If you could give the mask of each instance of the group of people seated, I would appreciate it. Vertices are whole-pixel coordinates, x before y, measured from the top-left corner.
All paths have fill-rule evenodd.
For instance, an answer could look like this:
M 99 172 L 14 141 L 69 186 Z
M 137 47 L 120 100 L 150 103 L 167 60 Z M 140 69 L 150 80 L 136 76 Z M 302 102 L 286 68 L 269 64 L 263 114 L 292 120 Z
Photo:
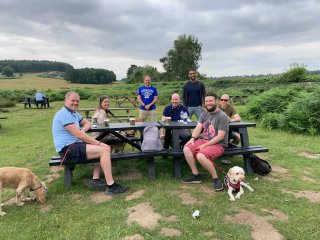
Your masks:
M 223 155 L 224 149 L 228 146 L 229 126 L 229 122 L 240 121 L 240 117 L 230 103 L 229 95 L 225 94 L 221 96 L 220 101 L 215 93 L 210 92 L 205 94 L 203 83 L 199 84 L 195 77 L 195 70 L 189 70 L 190 86 L 185 86 L 183 92 L 184 103 L 191 99 L 191 106 L 185 106 L 181 104 L 179 93 L 174 93 L 171 98 L 171 103 L 163 109 L 162 120 L 169 116 L 174 121 L 184 120 L 188 116 L 191 120 L 192 114 L 195 114 L 198 121 L 195 129 L 191 132 L 185 129 L 179 130 L 179 136 L 182 141 L 183 152 L 186 160 L 190 167 L 192 174 L 189 178 L 182 180 L 183 183 L 202 183 L 202 178 L 198 171 L 196 164 L 196 160 L 211 174 L 213 181 L 213 187 L 215 191 L 223 190 L 223 186 L 217 175 L 214 165 L 212 163 L 215 159 Z M 108 139 L 97 140 L 95 135 L 90 135 L 86 133 L 91 127 L 91 123 L 77 112 L 80 100 L 79 94 L 75 92 L 68 92 L 65 97 L 65 104 L 55 115 L 53 121 L 52 130 L 55 148 L 65 163 L 75 163 L 88 162 L 92 159 L 100 158 L 100 163 L 94 164 L 93 175 L 92 179 L 88 183 L 91 188 L 104 191 L 108 195 L 125 193 L 130 189 L 115 182 L 112 175 L 111 162 L 111 147 L 103 141 Z M 158 93 L 156 88 L 151 85 L 151 80 L 150 76 L 145 76 L 144 81 L 145 85 L 139 88 L 137 94 L 137 100 L 140 104 L 140 118 L 147 119 L 149 116 L 151 121 L 156 121 L 156 109 L 155 104 L 158 98 Z M 106 112 L 109 107 L 109 100 L 107 96 L 103 96 L 99 98 L 99 103 L 96 111 L 94 115 L 98 122 L 102 122 L 106 117 Z M 160 137 L 165 140 L 165 147 L 169 147 L 171 143 L 172 135 L 170 131 L 161 130 Z M 240 140 L 240 136 L 236 133 L 231 132 L 230 135 L 234 144 L 238 144 Z M 105 180 L 100 180 L 100 173 L 102 170 L 104 174 Z M 198 104 L 202 104 L 202 95 L 204 100 L 204 107 L 200 106 L 200 112 Z M 194 99 L 197 93 L 199 95 L 197 99 Z

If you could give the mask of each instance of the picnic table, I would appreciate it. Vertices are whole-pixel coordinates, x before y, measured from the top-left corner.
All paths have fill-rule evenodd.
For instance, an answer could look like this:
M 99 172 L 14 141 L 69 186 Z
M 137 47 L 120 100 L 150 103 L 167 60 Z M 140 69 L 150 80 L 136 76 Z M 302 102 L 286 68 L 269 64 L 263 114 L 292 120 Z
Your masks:
M 28 105 L 30 109 L 31 108 L 31 104 L 37 105 L 36 106 L 38 109 L 40 104 L 41 108 L 45 107 L 44 108 L 48 107 L 48 108 L 50 107 L 49 102 L 49 97 L 43 97 L 43 103 L 37 103 L 33 97 L 33 100 L 31 96 L 25 96 L 23 102 L 20 103 L 24 104 L 24 108 L 26 109 Z
M 130 115 L 130 111 L 136 110 L 134 109 L 136 108 L 131 108 L 121 107 L 123 108 L 116 107 L 112 107 L 107 110 L 107 117 L 111 119 L 118 120 L 121 122 L 123 120 L 129 121 L 127 120 L 131 117 L 135 117 L 132 115 Z M 88 119 L 90 118 L 90 112 L 96 110 L 96 108 L 81 108 L 77 110 L 79 111 L 83 111 L 85 113 L 85 117 Z M 126 115 L 118 115 L 114 113 L 116 111 L 125 111 L 126 113 Z
M 133 126 L 128 123 L 110 123 L 108 127 L 103 124 L 97 124 L 96 127 L 90 129 L 89 132 L 101 132 L 101 134 L 95 139 L 100 140 L 108 134 L 111 134 L 140 151 L 129 152 L 111 153 L 111 161 L 124 160 L 129 160 L 145 158 L 148 166 L 148 177 L 155 178 L 155 163 L 154 158 L 157 156 L 173 156 L 173 165 L 174 177 L 180 179 L 181 177 L 181 163 L 184 159 L 184 155 L 182 149 L 180 148 L 179 135 L 179 129 L 194 129 L 197 123 L 195 122 L 190 122 L 186 124 L 172 121 L 169 125 L 162 121 L 157 122 L 136 122 Z M 172 149 L 165 149 L 161 151 L 141 151 L 141 145 L 129 138 L 131 137 L 121 135 L 118 131 L 135 130 L 143 131 L 146 126 L 155 126 L 159 128 L 172 129 L 173 143 Z M 241 137 L 241 146 L 230 145 L 230 147 L 226 148 L 225 152 L 223 156 L 242 155 L 244 162 L 244 167 L 247 173 L 252 173 L 252 170 L 250 162 L 250 154 L 260 152 L 268 152 L 267 148 L 260 146 L 249 146 L 249 137 L 247 128 L 256 126 L 256 123 L 239 122 L 230 123 L 230 130 L 239 132 Z M 64 180 L 65 186 L 71 186 L 72 182 L 72 172 L 75 168 L 75 164 L 64 164 Z M 61 165 L 61 158 L 58 156 L 52 158 L 49 164 L 50 166 Z M 99 158 L 98 159 L 90 160 L 90 162 L 99 162 Z
M 251 166 L 250 161 L 250 154 L 260 152 L 265 152 L 269 150 L 265 147 L 259 146 L 249 146 L 249 137 L 247 127 L 255 127 L 256 125 L 255 123 L 241 122 L 233 122 L 229 124 L 229 130 L 231 130 L 239 133 L 241 137 L 241 146 L 239 147 L 235 145 L 230 145 L 228 148 L 227 147 L 223 156 L 242 155 L 244 162 L 244 168 L 247 173 L 253 173 Z M 194 129 L 198 123 L 194 122 L 190 122 L 186 123 L 176 122 L 172 121 L 171 124 L 167 124 L 163 120 L 159 122 L 164 129 L 168 129 L 172 130 L 172 149 L 167 154 L 174 156 L 173 167 L 174 165 L 174 174 L 176 178 L 181 178 L 181 160 L 184 156 L 181 147 L 180 149 L 179 133 L 179 129 Z
M 0 115 L 0 120 L 4 120 L 8 118 L 6 117 L 1 117 Z M 1 129 L 1 125 L 0 123 L 0 127 Z

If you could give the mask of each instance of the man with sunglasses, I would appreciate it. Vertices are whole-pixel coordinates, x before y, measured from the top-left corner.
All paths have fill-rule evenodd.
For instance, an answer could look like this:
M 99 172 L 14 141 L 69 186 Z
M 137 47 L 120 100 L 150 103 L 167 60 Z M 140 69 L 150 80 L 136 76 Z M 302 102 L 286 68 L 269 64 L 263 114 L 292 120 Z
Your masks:
M 199 120 L 202 109 L 203 101 L 204 103 L 205 91 L 205 86 L 203 83 L 196 79 L 196 70 L 192 69 L 189 69 L 189 71 L 188 75 L 190 79 L 184 86 L 182 96 L 183 94 L 183 101 L 184 105 L 188 108 L 190 120 L 192 116 L 195 113 L 197 120 Z
M 226 113 L 228 117 L 230 122 L 239 122 L 241 121 L 241 117 L 240 116 L 236 111 L 234 107 L 230 103 L 230 99 L 229 95 L 225 94 L 223 94 L 220 99 L 220 101 L 219 108 Z M 233 141 L 232 143 L 237 145 L 240 141 L 240 136 L 238 133 L 231 131 L 229 134 L 229 139 L 233 139 Z

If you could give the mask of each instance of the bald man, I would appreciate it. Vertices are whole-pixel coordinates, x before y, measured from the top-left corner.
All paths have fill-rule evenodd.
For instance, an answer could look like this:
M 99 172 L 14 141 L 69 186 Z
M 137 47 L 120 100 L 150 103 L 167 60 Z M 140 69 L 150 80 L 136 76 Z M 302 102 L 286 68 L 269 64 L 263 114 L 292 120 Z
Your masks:
M 219 108 L 226 113 L 228 117 L 230 122 L 239 122 L 241 121 L 241 117 L 240 116 L 236 111 L 233 106 L 230 102 L 230 98 L 228 94 L 223 94 L 220 99 L 220 101 Z M 233 143 L 235 144 L 239 144 L 240 140 L 240 136 L 238 133 L 231 131 L 230 131 L 229 135 L 229 139 L 233 139 Z
M 74 163 L 88 163 L 93 159 L 100 158 L 100 163 L 94 165 L 93 174 L 93 178 L 88 183 L 90 187 L 96 190 L 103 190 L 108 195 L 122 194 L 128 191 L 128 188 L 120 185 L 113 180 L 110 154 L 111 150 L 108 145 L 95 139 L 87 134 L 85 133 L 91 128 L 91 124 L 87 119 L 82 117 L 77 111 L 80 101 L 80 97 L 78 93 L 70 91 L 66 94 L 64 104 L 65 104 L 55 115 L 53 120 L 52 129 L 53 137 L 55 148 L 65 163 L 73 164 Z M 101 168 L 104 173 L 105 181 L 100 180 L 100 174 Z
M 186 112 L 189 117 L 189 113 L 187 107 L 179 103 L 181 102 L 180 97 L 178 93 L 174 93 L 171 98 L 171 104 L 166 106 L 163 111 L 162 120 L 162 121 L 166 121 L 166 117 L 171 117 L 171 121 L 175 121 L 182 120 L 180 117 L 182 112 Z M 166 130 L 164 133 L 164 129 L 160 129 L 160 138 L 165 140 L 164 143 L 164 148 L 168 148 L 171 144 L 172 140 L 172 134 L 171 130 Z M 188 141 L 191 135 L 189 130 L 187 129 L 179 129 L 179 137 L 182 141 L 181 145 L 185 145 L 183 144 Z

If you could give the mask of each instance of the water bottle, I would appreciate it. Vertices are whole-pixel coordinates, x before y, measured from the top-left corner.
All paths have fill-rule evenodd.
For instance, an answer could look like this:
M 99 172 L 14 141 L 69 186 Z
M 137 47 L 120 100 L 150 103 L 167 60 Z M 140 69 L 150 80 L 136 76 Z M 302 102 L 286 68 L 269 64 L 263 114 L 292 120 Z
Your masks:
M 187 112 L 183 111 L 181 111 L 180 114 L 180 118 L 184 124 L 187 124 L 187 120 L 188 116 Z

